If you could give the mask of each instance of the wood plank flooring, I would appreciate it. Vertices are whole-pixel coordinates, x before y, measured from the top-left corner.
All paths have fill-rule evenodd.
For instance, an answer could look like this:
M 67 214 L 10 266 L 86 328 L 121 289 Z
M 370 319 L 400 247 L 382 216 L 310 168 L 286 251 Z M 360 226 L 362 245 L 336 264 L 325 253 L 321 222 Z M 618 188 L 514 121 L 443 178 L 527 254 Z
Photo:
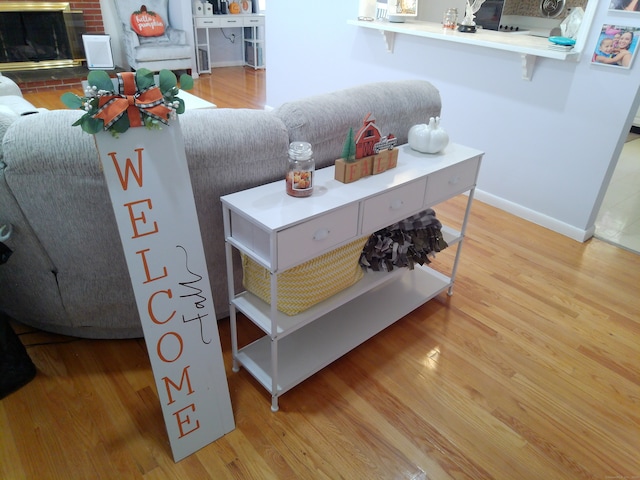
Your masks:
M 194 88 L 188 92 L 214 103 L 220 108 L 240 108 L 263 109 L 265 105 L 266 91 L 266 70 L 255 70 L 251 68 L 235 67 L 213 69 L 213 74 L 203 74 L 194 81 Z M 25 93 L 24 97 L 37 107 L 52 109 L 63 109 L 67 107 L 60 101 L 61 94 L 70 91 L 82 96 L 82 89 L 78 88 L 64 89 L 35 93 Z
M 172 458 L 143 340 L 83 340 L 46 334 L 15 325 L 39 372 L 32 382 L 0 402 L 0 479 L 78 478 L 219 479 L 591 479 L 640 479 L 640 256 L 595 239 L 582 244 L 477 201 L 473 206 L 453 296 L 440 295 L 281 397 L 279 413 L 271 413 L 269 394 L 245 371 L 231 372 L 229 322 L 218 323 L 237 429 L 175 465 Z M 224 68 L 198 80 L 194 92 L 221 106 L 257 108 L 264 104 L 264 73 L 242 68 Z M 435 208 L 443 223 L 462 215 L 465 198 L 458 197 Z M 452 262 L 454 247 L 441 252 L 431 265 L 444 271 Z M 261 335 L 247 320 L 240 320 L 243 343 Z

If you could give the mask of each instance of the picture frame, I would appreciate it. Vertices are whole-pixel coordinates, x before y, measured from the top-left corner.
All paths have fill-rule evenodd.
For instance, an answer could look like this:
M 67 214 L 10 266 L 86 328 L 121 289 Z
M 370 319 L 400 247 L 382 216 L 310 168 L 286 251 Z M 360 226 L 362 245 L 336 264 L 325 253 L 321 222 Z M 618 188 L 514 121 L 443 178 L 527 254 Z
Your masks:
M 640 40 L 640 27 L 627 26 L 611 24 L 604 24 L 599 35 L 595 45 L 592 57 L 592 64 L 608 66 L 616 68 L 630 69 L 636 55 L 638 43 Z
M 620 12 L 627 12 L 635 14 L 640 14 L 640 0 L 610 0 L 609 10 Z

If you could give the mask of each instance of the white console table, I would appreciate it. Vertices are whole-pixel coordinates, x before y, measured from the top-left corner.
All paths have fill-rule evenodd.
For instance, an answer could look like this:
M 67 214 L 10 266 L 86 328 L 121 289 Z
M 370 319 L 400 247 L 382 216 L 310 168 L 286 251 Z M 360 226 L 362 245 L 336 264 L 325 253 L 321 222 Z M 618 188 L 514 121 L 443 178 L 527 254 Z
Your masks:
M 306 198 L 294 198 L 286 194 L 284 180 L 221 197 L 223 209 L 234 372 L 243 366 L 272 394 L 271 410 L 278 411 L 278 397 L 310 376 L 443 291 L 451 294 L 478 173 L 483 152 L 451 143 L 443 153 L 433 155 L 421 154 L 404 145 L 400 148 L 397 168 L 347 184 L 334 180 L 334 166 L 316 171 L 314 179 L 314 195 Z M 366 272 L 364 278 L 351 287 L 295 316 L 289 316 L 277 310 L 277 274 L 439 203 L 464 192 L 469 192 L 467 206 L 459 233 L 445 226 L 442 231 L 449 246 L 457 249 L 452 269 L 448 277 L 427 266 L 412 269 L 397 268 L 391 272 Z M 247 291 L 235 292 L 233 269 L 233 247 L 249 256 L 270 273 L 271 289 L 270 305 Z M 236 314 L 239 310 L 266 333 L 260 339 L 242 348 L 238 347 Z
M 211 73 L 211 52 L 210 29 L 242 28 L 242 41 L 243 63 L 256 69 L 265 68 L 264 55 L 264 34 L 265 16 L 258 14 L 227 14 L 223 15 L 195 16 L 193 18 L 196 49 L 197 73 Z

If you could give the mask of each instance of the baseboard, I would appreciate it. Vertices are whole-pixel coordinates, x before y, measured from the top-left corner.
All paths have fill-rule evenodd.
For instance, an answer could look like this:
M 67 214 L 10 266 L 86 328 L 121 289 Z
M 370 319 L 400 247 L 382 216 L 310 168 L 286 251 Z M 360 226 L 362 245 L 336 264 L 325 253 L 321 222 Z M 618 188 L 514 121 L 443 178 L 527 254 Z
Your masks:
M 560 234 L 564 235 L 579 242 L 584 242 L 593 236 L 595 232 L 595 225 L 588 230 L 580 229 L 551 217 L 496 196 L 478 189 L 475 190 L 474 198 L 495 207 Z
M 211 64 L 211 68 L 224 67 L 242 66 L 246 64 L 241 60 L 231 60 L 233 61 L 229 61 L 213 62 Z

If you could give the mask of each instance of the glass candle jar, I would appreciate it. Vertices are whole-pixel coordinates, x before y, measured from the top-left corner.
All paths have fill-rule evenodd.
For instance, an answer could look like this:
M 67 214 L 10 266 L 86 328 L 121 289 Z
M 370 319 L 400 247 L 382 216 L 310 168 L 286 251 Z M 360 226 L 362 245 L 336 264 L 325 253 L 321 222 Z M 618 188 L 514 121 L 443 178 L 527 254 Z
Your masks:
M 315 163 L 311 146 L 308 142 L 292 142 L 289 148 L 288 155 L 289 159 L 288 168 L 286 176 L 286 192 L 290 195 L 296 197 L 305 197 L 310 196 L 313 192 L 313 180 L 315 168 Z
M 443 22 L 443 26 L 445 30 L 455 30 L 457 26 L 458 13 L 457 8 L 450 8 L 445 11 Z

